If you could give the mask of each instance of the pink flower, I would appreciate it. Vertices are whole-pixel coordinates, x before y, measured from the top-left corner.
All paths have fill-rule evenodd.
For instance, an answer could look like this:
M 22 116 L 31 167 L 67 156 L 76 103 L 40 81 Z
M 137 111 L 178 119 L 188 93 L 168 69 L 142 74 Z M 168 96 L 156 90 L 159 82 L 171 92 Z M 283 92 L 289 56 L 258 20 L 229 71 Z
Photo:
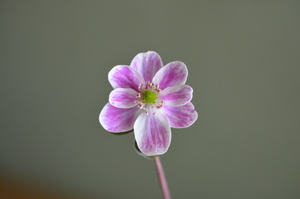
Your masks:
M 191 101 L 192 97 L 193 89 L 189 86 L 185 84 L 188 74 L 187 68 L 185 64 L 176 60 L 164 66 L 160 57 L 156 52 L 150 51 L 145 53 L 141 53 L 135 56 L 130 65 L 117 65 L 109 72 L 108 77 L 110 83 L 114 89 L 109 96 L 109 103 L 106 104 L 100 113 L 99 120 L 102 126 L 108 131 L 116 133 L 129 131 L 133 129 L 136 142 L 138 147 L 142 153 L 148 156 L 162 155 L 168 150 L 171 140 L 171 131 L 170 127 L 177 128 L 183 128 L 188 127 L 194 123 L 198 116 Z

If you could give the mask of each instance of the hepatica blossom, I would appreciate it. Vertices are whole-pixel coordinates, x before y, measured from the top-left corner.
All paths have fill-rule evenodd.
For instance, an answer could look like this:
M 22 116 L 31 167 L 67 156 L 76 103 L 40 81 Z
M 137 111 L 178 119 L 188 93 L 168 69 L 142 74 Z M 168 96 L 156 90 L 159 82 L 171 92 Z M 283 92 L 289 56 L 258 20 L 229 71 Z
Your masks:
M 110 83 L 114 89 L 109 96 L 109 103 L 106 104 L 100 113 L 99 120 L 102 126 L 108 131 L 115 133 L 125 132 L 133 130 L 137 145 L 141 152 L 147 156 L 163 155 L 168 149 L 171 141 L 171 127 L 176 128 L 183 128 L 188 127 L 194 123 L 198 116 L 191 101 L 193 90 L 190 86 L 185 85 L 187 79 L 188 73 L 187 67 L 184 63 L 177 61 L 169 63 L 164 66 L 160 57 L 156 52 L 150 51 L 145 53 L 141 53 L 135 56 L 130 65 L 117 65 L 109 72 L 108 77 Z

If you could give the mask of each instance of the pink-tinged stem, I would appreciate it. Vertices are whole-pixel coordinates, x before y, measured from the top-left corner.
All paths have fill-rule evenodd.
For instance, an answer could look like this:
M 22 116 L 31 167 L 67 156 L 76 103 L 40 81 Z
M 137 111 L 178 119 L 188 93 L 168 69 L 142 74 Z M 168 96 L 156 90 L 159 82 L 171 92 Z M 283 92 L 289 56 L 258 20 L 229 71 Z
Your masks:
M 155 156 L 157 157 L 154 157 L 155 166 L 156 166 L 157 175 L 159 179 L 160 184 L 163 196 L 164 196 L 164 199 L 171 199 L 170 193 L 169 191 L 167 182 L 165 176 L 164 172 L 159 156 Z

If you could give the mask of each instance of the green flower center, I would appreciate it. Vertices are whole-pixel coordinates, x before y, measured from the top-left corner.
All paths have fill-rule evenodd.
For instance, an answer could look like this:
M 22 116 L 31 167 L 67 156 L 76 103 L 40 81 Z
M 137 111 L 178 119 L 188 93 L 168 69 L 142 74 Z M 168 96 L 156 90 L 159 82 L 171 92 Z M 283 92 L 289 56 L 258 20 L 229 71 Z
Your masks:
M 142 93 L 141 97 L 141 101 L 142 100 L 147 104 L 155 104 L 157 99 L 158 99 L 157 93 L 151 90 L 146 90 Z

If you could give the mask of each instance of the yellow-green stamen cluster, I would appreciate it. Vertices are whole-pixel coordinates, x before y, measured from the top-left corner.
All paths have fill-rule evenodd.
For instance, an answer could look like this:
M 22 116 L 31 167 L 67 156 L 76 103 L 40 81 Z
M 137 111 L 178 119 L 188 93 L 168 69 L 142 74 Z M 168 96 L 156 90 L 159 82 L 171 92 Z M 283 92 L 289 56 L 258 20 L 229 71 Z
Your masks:
M 157 93 L 152 91 L 153 90 L 145 90 L 141 95 L 141 100 L 142 100 L 147 104 L 155 104 L 157 99 L 158 99 Z
M 144 109 L 146 114 L 148 114 L 149 108 L 154 108 L 158 109 L 162 107 L 164 103 L 163 100 L 160 100 L 159 97 L 161 90 L 160 88 L 159 90 L 159 86 L 160 85 L 148 82 L 146 83 L 141 83 L 138 88 L 139 92 L 136 97 L 139 99 L 136 101 L 135 102 L 140 109 Z M 152 113 L 155 114 L 155 113 L 156 112 Z

